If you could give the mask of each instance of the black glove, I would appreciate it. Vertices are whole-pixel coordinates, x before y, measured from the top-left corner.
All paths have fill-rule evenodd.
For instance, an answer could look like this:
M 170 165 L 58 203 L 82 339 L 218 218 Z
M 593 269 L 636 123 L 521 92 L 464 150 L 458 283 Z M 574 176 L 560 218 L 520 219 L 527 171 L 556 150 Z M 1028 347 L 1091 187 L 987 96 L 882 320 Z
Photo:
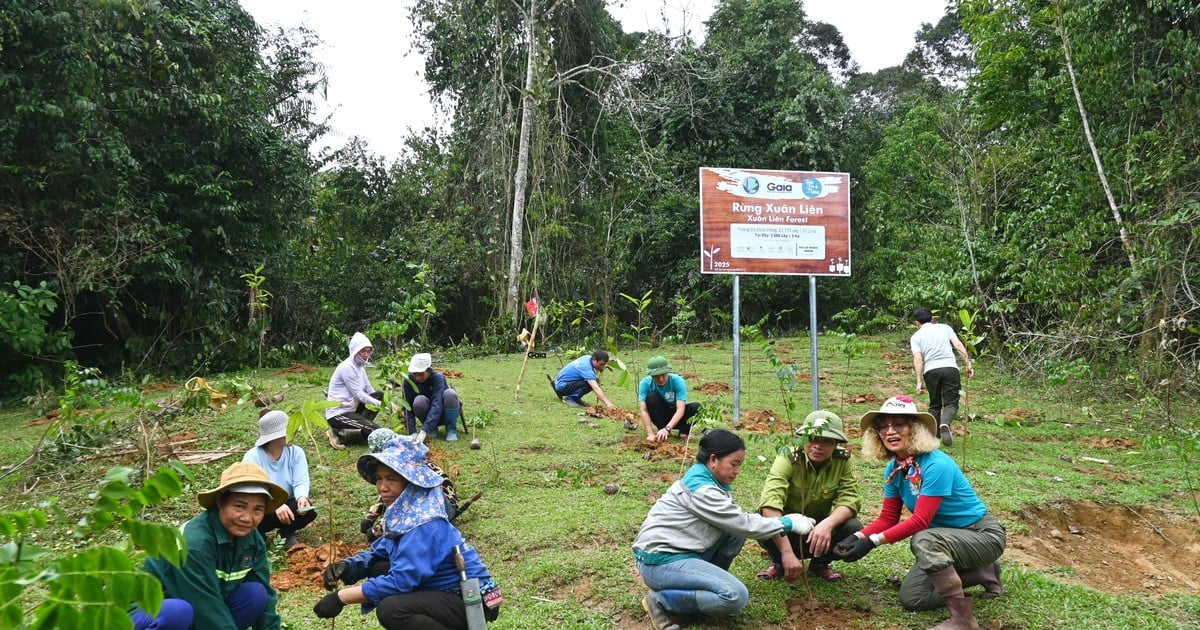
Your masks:
M 349 569 L 348 563 L 344 561 L 339 561 L 325 567 L 322 576 L 323 586 L 328 590 L 332 590 L 338 587 L 338 583 Z
M 868 554 L 877 545 L 868 537 L 860 537 L 851 535 L 836 545 L 831 554 L 837 559 L 848 562 L 855 562 Z
M 314 613 L 320 618 L 326 619 L 333 618 L 341 613 L 345 605 L 340 600 L 337 592 L 332 592 L 324 596 L 313 608 Z

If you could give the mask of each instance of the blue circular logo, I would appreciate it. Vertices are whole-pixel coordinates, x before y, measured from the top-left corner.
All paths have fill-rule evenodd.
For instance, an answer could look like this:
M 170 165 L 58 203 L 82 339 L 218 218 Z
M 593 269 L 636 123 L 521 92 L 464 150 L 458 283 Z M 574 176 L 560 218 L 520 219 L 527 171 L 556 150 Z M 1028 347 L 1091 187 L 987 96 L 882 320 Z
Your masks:
M 759 189 L 759 183 L 756 177 L 748 177 L 742 181 L 743 190 L 749 194 L 756 194 Z
M 814 198 L 821 195 L 823 187 L 820 181 L 815 178 L 807 178 L 802 184 L 802 193 L 808 198 Z

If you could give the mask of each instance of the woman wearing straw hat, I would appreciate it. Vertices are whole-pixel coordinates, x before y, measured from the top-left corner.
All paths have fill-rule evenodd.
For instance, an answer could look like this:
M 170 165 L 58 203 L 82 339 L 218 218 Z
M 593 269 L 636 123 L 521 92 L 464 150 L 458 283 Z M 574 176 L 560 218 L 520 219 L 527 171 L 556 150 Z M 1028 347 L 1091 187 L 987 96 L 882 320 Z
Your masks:
M 790 532 L 807 534 L 813 526 L 813 519 L 796 513 L 770 518 L 742 511 L 732 497 L 732 486 L 746 457 L 745 443 L 736 433 L 721 429 L 710 429 L 701 437 L 695 464 L 657 500 L 644 521 L 633 544 L 633 552 L 641 578 L 651 590 L 641 601 L 655 630 L 678 630 L 679 626 L 671 619 L 671 614 L 700 614 L 708 616 L 726 616 L 738 613 L 748 604 L 749 589 L 727 569 L 742 549 L 745 538 L 759 539 L 772 538 Z
M 275 510 L 266 514 L 258 527 L 258 531 L 265 536 L 272 531 L 278 530 L 279 536 L 283 537 L 285 550 L 290 549 L 298 543 L 296 533 L 311 523 L 318 516 L 309 499 L 310 479 L 305 451 L 300 446 L 287 442 L 288 414 L 278 410 L 264 410 L 258 421 L 258 438 L 254 447 L 245 453 L 243 461 L 257 464 L 266 471 L 271 481 L 288 491 L 288 500 Z
M 674 373 L 667 359 L 662 356 L 653 356 L 647 363 L 647 376 L 639 383 L 638 394 L 640 415 L 647 434 L 647 442 L 662 442 L 668 439 L 671 431 L 677 429 L 681 439 L 686 441 L 690 436 L 691 424 L 687 421 L 698 414 L 700 404 L 696 402 L 688 403 L 686 382 L 682 377 Z
M 253 626 L 257 630 L 279 630 L 281 623 L 276 610 L 277 595 L 270 583 L 270 570 L 264 539 L 256 529 L 266 513 L 274 510 L 287 499 L 287 491 L 270 481 L 262 468 L 253 463 L 238 462 L 225 469 L 216 488 L 198 493 L 197 501 L 205 511 L 184 524 L 182 531 L 187 547 L 186 561 L 178 568 L 160 556 L 148 559 L 144 568 L 162 583 L 164 597 L 173 600 L 171 608 L 165 606 L 156 619 L 151 619 L 139 610 L 133 613 L 135 628 L 186 628 L 180 618 L 181 608 L 176 605 L 179 599 L 187 603 L 194 614 L 193 627 L 208 630 L 242 630 Z
M 897 542 L 911 536 L 910 547 L 916 560 L 900 588 L 899 601 L 907 610 L 930 610 L 944 605 L 950 611 L 951 619 L 934 627 L 940 630 L 978 629 L 971 596 L 964 593 L 964 587 L 982 585 L 985 589 L 979 596 L 988 599 L 1003 594 L 998 560 L 1006 545 L 1006 530 L 981 501 L 956 463 L 939 449 L 938 427 L 933 415 L 919 411 L 910 397 L 899 396 L 886 400 L 879 411 L 865 413 L 860 422 L 865 458 L 888 462 L 884 470 L 883 504 L 880 516 L 857 533 L 839 542 L 833 555 L 848 562 L 858 561 L 878 545 Z M 913 516 L 900 523 L 901 508 L 907 507 Z
M 786 512 L 801 512 L 817 520 L 813 530 L 805 536 L 793 533 L 760 542 L 772 560 L 771 564 L 756 575 L 760 579 L 770 580 L 782 577 L 791 582 L 799 578 L 803 569 L 801 558 L 812 558 L 808 572 L 827 581 L 838 581 L 843 577 L 831 567 L 833 544 L 862 529 L 862 524 L 855 517 L 861 508 L 856 479 L 851 468 L 849 452 L 845 450 L 846 439 L 841 418 L 830 411 L 818 410 L 810 413 L 795 431 L 796 437 L 807 440 L 802 447 L 794 447 L 777 454 L 763 487 L 760 498 L 760 513 L 765 516 L 780 516 Z
M 381 451 L 361 456 L 356 464 L 362 479 L 374 484 L 384 502 L 390 505 L 382 516 L 383 536 L 375 540 L 368 549 L 329 565 L 322 575 L 326 589 L 335 589 L 339 581 L 349 586 L 328 593 L 314 607 L 314 613 L 321 618 L 336 618 L 347 604 L 363 604 L 363 613 L 374 610 L 381 625 L 388 630 L 431 627 L 466 630 L 468 622 L 460 587 L 460 574 L 455 564 L 455 549 L 461 550 L 467 578 L 479 580 L 486 618 L 491 621 L 497 617 L 502 596 L 476 549 L 465 543 L 462 535 L 449 521 L 446 514 L 441 477 L 427 467 L 428 448 L 419 440 L 400 437 L 390 440 Z

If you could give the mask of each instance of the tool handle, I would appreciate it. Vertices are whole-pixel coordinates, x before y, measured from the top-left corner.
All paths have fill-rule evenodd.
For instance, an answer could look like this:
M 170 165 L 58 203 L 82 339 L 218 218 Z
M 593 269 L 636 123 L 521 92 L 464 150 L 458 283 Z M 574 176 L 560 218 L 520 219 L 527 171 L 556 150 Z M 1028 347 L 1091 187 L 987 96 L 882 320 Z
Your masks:
M 455 545 L 454 549 L 455 565 L 460 574 L 460 579 L 466 582 L 465 561 L 459 545 Z

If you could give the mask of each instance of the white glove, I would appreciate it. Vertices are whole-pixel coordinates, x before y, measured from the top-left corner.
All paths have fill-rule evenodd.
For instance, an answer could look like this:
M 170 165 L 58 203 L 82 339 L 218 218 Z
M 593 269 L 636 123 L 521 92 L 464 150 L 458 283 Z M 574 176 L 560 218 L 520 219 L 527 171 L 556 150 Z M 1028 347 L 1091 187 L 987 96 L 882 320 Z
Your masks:
M 791 532 L 802 536 L 807 535 L 813 528 L 816 522 L 814 519 L 799 513 L 792 513 L 784 515 L 792 522 L 792 527 Z

